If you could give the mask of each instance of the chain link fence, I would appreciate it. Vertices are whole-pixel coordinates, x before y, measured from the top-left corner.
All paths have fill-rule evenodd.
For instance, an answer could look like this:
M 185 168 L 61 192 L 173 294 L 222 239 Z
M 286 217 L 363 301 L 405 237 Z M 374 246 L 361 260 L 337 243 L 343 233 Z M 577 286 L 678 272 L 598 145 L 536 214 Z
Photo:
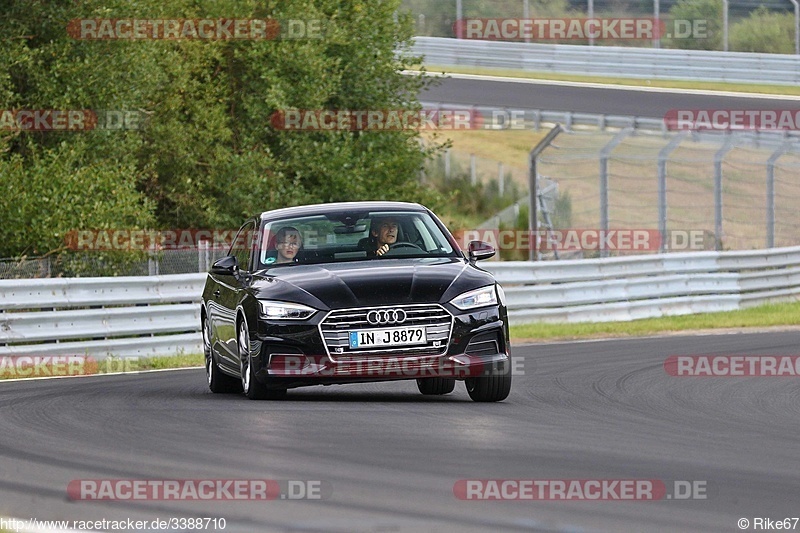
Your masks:
M 144 254 L 110 257 L 106 254 L 94 252 L 69 252 L 43 257 L 28 257 L 0 259 L 0 279 L 52 278 L 63 277 L 126 276 L 147 276 L 207 272 L 214 261 L 226 255 L 226 250 L 219 247 L 199 247 L 195 249 L 184 249 L 164 250 L 148 256 Z
M 403 0 L 399 9 L 412 15 L 416 36 L 453 38 L 457 36 L 456 22 L 465 19 L 575 19 L 588 18 L 647 19 L 661 21 L 661 30 L 649 38 L 624 39 L 604 34 L 598 39 L 575 37 L 564 39 L 525 37 L 527 42 L 639 47 L 800 54 L 800 11 L 792 0 L 744 0 L 680 2 L 676 0 L 659 0 L 644 2 L 631 2 L 616 0 L 503 0 L 492 2 L 480 0 Z M 501 33 L 492 39 L 503 40 L 523 40 Z M 762 30 L 754 35 L 754 29 Z
M 571 198 L 571 210 L 567 228 L 604 228 L 603 219 L 611 229 L 636 229 L 649 228 L 666 232 L 685 231 L 703 231 L 710 249 L 741 250 L 800 245 L 800 211 L 797 207 L 800 200 L 800 141 L 778 134 L 770 135 L 734 132 L 728 134 L 696 133 L 660 133 L 627 129 L 619 131 L 567 131 L 543 151 L 538 160 L 539 179 L 545 178 L 557 182 L 560 191 Z

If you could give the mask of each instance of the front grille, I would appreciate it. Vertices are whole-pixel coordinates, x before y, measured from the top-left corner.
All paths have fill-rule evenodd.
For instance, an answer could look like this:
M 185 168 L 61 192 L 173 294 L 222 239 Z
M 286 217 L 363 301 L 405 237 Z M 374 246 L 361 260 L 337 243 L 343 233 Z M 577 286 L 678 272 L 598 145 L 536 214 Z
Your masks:
M 421 304 L 419 305 L 402 305 L 336 310 L 330 312 L 320 325 L 320 330 L 329 356 L 336 361 L 344 361 L 363 358 L 365 356 L 402 354 L 417 355 L 440 355 L 445 353 L 449 342 L 453 319 L 452 315 L 438 304 Z M 365 331 L 395 327 L 400 326 L 425 326 L 427 344 L 421 345 L 374 347 L 363 349 L 351 349 L 349 342 L 350 331 Z M 368 322 L 367 315 L 371 310 L 401 309 L 406 312 L 407 318 L 402 324 L 391 324 L 384 326 L 374 326 Z

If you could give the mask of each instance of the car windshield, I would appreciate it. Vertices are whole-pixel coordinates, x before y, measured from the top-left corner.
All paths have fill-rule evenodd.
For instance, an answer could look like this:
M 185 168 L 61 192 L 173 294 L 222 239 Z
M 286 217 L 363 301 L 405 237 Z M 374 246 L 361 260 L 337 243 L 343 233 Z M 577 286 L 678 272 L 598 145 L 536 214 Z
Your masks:
M 318 215 L 289 218 L 264 223 L 260 249 L 258 255 L 261 268 L 298 264 L 308 264 L 400 258 L 460 257 L 440 228 L 427 212 L 392 211 L 355 212 L 335 212 Z

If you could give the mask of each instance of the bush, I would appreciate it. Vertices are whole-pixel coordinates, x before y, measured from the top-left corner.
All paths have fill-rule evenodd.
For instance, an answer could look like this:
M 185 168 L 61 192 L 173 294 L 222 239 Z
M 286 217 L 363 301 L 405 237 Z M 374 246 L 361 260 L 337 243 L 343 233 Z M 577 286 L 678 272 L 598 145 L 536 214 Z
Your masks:
M 702 21 L 706 22 L 707 37 L 671 38 L 666 38 L 661 41 L 665 47 L 681 49 L 712 50 L 721 50 L 723 34 L 723 0 L 679 0 L 668 13 L 671 20 Z
M 795 23 L 793 14 L 771 12 L 765 7 L 761 6 L 744 19 L 731 26 L 730 31 L 730 49 L 734 51 L 747 52 L 791 54 L 795 53 Z

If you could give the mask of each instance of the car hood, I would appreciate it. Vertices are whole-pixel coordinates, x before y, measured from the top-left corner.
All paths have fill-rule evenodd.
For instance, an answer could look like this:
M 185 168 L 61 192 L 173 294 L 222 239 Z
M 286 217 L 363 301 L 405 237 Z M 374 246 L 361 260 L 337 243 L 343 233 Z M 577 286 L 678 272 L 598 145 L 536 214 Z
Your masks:
M 386 259 L 313 265 L 296 265 L 276 267 L 258 274 L 254 277 L 251 287 L 256 298 L 297 302 L 323 309 L 389 305 L 403 303 L 443 303 L 466 291 L 494 283 L 493 277 L 488 273 L 456 258 L 406 259 Z

